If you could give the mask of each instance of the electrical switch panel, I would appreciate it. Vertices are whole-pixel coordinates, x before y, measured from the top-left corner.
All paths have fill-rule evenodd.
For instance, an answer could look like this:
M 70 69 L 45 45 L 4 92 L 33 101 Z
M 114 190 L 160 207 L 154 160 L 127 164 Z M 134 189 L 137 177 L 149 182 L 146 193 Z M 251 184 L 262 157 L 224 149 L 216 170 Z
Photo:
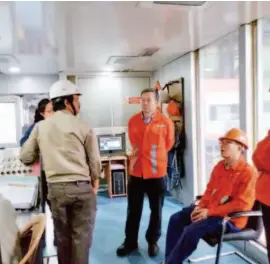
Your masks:
M 17 176 L 22 176 L 31 175 L 33 172 L 33 167 L 31 166 L 26 166 L 22 163 L 21 163 L 19 155 L 20 155 L 20 148 L 9 148 L 1 150 L 0 151 L 0 176 L 6 175 Z

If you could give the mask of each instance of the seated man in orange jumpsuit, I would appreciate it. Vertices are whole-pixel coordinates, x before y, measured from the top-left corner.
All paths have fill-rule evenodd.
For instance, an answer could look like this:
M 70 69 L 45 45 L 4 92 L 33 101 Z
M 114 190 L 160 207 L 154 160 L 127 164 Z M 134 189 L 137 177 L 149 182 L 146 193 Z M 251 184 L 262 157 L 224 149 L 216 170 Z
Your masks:
M 165 259 L 165 264 L 177 264 L 181 263 L 190 256 L 192 252 L 196 249 L 200 239 L 207 234 L 216 233 L 220 230 L 223 217 L 232 212 L 241 211 L 247 211 L 252 209 L 255 199 L 255 187 L 257 176 L 256 170 L 246 162 L 242 154 L 248 147 L 246 135 L 240 129 L 232 129 L 219 139 L 220 143 L 221 155 L 223 159 L 213 169 L 210 181 L 204 194 L 198 205 L 185 208 L 179 212 L 172 215 L 169 222 L 167 233 Z M 228 222 L 226 232 L 237 232 L 246 226 L 248 218 L 244 217 L 232 220 Z

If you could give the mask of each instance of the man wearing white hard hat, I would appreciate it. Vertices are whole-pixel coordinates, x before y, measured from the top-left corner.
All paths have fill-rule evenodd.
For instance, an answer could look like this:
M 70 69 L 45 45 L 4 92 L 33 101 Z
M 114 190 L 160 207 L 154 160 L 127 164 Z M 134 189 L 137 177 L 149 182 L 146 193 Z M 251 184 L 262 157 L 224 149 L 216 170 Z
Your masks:
M 65 80 L 61 80 L 52 85 L 50 92 L 50 96 L 55 114 L 48 119 L 40 122 L 34 128 L 28 140 L 22 148 L 20 157 L 23 164 L 31 164 L 37 160 L 40 152 L 43 159 L 48 185 L 48 198 L 51 202 L 54 223 L 58 248 L 58 264 L 85 264 L 89 263 L 89 248 L 91 247 L 96 211 L 96 195 L 99 183 L 99 179 L 101 172 L 101 162 L 97 139 L 95 135 L 86 122 L 82 121 L 77 117 L 80 109 L 80 93 L 76 85 L 69 81 Z

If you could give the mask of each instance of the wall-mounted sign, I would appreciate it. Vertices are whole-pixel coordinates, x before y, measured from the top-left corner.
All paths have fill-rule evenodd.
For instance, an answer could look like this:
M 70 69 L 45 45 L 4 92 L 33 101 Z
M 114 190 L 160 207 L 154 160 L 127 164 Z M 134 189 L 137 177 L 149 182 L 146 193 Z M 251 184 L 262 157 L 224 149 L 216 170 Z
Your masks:
M 134 97 L 125 97 L 124 102 L 126 104 L 140 104 L 141 98 L 140 96 L 136 96 Z

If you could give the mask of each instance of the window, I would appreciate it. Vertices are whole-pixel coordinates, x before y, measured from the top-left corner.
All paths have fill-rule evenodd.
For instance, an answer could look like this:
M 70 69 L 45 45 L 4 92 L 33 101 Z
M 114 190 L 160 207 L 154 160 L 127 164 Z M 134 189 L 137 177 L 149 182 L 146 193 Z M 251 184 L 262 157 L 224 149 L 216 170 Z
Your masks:
M 204 57 L 204 79 L 231 79 L 238 78 L 239 70 L 239 64 L 238 41 L 238 34 L 234 33 L 229 36 L 224 38 L 219 42 L 212 45 L 207 46 L 202 52 Z
M 262 139 L 267 133 L 270 128 L 270 64 L 269 60 L 270 52 L 270 18 L 264 18 L 258 22 L 258 35 L 259 37 L 258 42 L 259 70 L 258 74 L 259 78 L 258 82 L 260 87 L 258 87 L 259 91 L 258 102 L 259 109 L 258 114 L 259 119 L 258 122 L 258 140 Z
M 16 103 L 12 102 L 6 102 L 8 103 L 2 102 L 0 100 L 0 144 L 1 146 L 5 146 L 7 144 L 17 144 L 17 130 L 16 111 Z
M 199 55 L 200 78 L 199 82 L 200 94 L 200 113 L 201 127 L 200 131 L 201 135 L 201 163 L 202 173 L 206 173 L 202 177 L 202 184 L 201 189 L 204 190 L 214 165 L 220 160 L 220 154 L 218 138 L 231 128 L 240 126 L 239 109 L 239 66 L 238 37 L 238 32 L 235 32 L 212 44 L 200 50 Z
M 210 106 L 210 120 L 212 121 L 216 121 L 222 118 L 227 119 L 235 120 L 239 120 L 239 108 L 237 104 L 230 104 L 226 105 L 214 105 Z

